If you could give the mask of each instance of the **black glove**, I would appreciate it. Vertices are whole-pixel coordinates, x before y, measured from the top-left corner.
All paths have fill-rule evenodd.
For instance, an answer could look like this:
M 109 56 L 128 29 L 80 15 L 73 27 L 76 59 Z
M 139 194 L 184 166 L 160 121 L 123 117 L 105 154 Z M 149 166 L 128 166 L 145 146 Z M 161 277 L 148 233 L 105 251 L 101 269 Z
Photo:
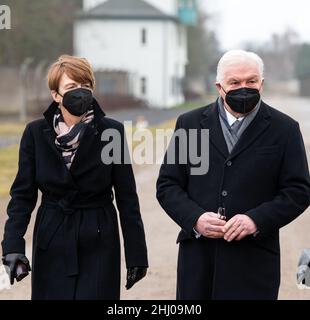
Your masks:
M 18 281 L 20 281 L 29 274 L 29 271 L 31 271 L 30 265 L 28 260 L 24 254 L 15 253 L 11 253 L 6 255 L 2 258 L 3 264 L 9 276 L 11 285 L 15 284 L 14 283 L 14 278 Z
M 137 282 L 146 276 L 147 270 L 147 268 L 145 267 L 132 267 L 127 269 L 127 278 L 126 289 L 128 290 Z

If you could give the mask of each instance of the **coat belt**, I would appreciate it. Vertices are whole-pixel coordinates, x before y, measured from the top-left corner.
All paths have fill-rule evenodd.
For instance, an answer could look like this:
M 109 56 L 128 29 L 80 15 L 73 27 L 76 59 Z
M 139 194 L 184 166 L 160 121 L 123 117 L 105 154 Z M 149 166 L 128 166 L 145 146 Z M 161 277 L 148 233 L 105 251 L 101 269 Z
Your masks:
M 49 207 L 55 210 L 52 214 L 45 216 L 42 223 L 44 225 L 40 226 L 40 230 L 37 241 L 39 247 L 44 250 L 47 250 L 50 243 L 53 237 L 62 224 L 64 228 L 64 250 L 65 256 L 66 274 L 69 276 L 75 276 L 79 274 L 78 253 L 78 242 L 79 234 L 78 234 L 82 210 L 88 208 L 97 208 L 105 206 L 112 203 L 113 199 L 113 193 L 103 195 L 98 201 L 95 201 L 84 206 L 75 205 L 73 201 L 75 199 L 67 196 L 61 199 L 53 199 L 43 195 L 41 205 L 43 207 Z

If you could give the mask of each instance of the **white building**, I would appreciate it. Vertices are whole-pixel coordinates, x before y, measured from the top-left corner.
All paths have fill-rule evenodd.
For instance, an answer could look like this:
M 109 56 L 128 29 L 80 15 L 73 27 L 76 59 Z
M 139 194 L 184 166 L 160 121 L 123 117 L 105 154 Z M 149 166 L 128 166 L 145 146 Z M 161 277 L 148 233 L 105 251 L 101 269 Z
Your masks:
M 185 75 L 185 67 L 187 63 L 187 45 L 186 26 L 182 24 L 178 18 L 178 0 L 84 0 L 84 12 L 77 17 L 74 29 L 74 46 L 75 54 L 89 59 L 96 71 L 109 71 L 127 74 L 128 84 L 128 93 L 138 98 L 147 100 L 151 107 L 166 108 L 182 103 L 184 99 L 182 92 L 182 80 Z M 102 88 L 97 89 L 102 93 L 109 93 L 109 89 L 113 91 L 113 79 L 109 82 L 102 84 Z

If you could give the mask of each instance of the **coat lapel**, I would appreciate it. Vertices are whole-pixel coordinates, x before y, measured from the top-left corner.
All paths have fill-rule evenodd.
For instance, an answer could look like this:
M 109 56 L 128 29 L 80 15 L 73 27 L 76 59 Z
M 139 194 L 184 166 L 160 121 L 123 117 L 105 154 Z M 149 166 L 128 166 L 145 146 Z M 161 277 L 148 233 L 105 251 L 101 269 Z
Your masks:
M 237 156 L 246 149 L 268 128 L 270 124 L 270 114 L 266 105 L 263 101 L 260 108 L 258 113 L 254 119 L 243 133 L 239 140 L 230 154 L 229 154 L 226 142 L 224 137 L 219 118 L 217 104 L 216 102 L 207 107 L 203 113 L 204 117 L 201 123 L 201 128 L 209 129 L 209 133 L 210 141 L 221 154 L 226 158 L 231 159 Z
M 227 146 L 222 130 L 219 118 L 217 104 L 216 102 L 207 107 L 205 111 L 203 113 L 204 117 L 200 124 L 201 124 L 201 127 L 205 129 L 209 129 L 209 135 L 210 141 L 214 146 L 223 156 L 223 157 L 227 158 L 229 154 Z
M 253 142 L 268 128 L 270 124 L 270 119 L 269 121 L 270 115 L 269 110 L 268 110 L 266 105 L 263 101 L 260 108 L 260 109 L 256 116 L 243 133 L 229 156 L 229 160 L 237 156 L 243 151 L 252 145 Z
M 95 143 L 99 141 L 97 140 L 100 139 L 98 135 L 102 130 L 102 121 L 100 121 L 105 115 L 105 114 L 100 107 L 96 100 L 94 98 L 93 110 L 94 108 L 94 120 L 93 125 L 88 125 L 80 142 L 80 144 L 77 150 L 70 169 L 71 172 L 74 172 L 76 168 L 78 168 L 81 163 L 82 155 L 88 154 L 89 155 L 93 154 L 92 150 L 93 150 Z
M 80 144 L 77 150 L 70 169 L 71 172 L 74 172 L 76 167 L 78 167 L 81 162 L 81 157 L 84 153 L 89 155 L 93 154 L 91 150 L 93 149 L 93 145 L 97 137 L 98 133 L 97 129 L 93 127 L 89 126 L 87 126 L 87 127 L 82 138 L 80 142 Z
M 61 155 L 61 154 L 56 147 L 55 142 L 56 134 L 53 127 L 53 117 L 55 113 L 58 106 L 57 102 L 53 102 L 49 107 L 43 114 L 47 122 L 47 126 L 43 129 L 43 133 L 47 143 L 51 149 L 58 160 L 58 161 L 62 161 L 64 168 L 68 171 L 66 166 Z
M 66 166 L 61 154 L 57 148 L 56 149 L 55 140 L 56 135 L 53 129 L 48 126 L 47 127 L 43 129 L 43 134 L 46 141 L 46 142 L 52 151 L 52 152 L 56 158 L 56 161 L 60 161 L 62 164 L 63 170 L 65 174 L 66 179 L 69 183 L 73 183 L 74 185 L 74 182 L 70 173 L 70 172 Z

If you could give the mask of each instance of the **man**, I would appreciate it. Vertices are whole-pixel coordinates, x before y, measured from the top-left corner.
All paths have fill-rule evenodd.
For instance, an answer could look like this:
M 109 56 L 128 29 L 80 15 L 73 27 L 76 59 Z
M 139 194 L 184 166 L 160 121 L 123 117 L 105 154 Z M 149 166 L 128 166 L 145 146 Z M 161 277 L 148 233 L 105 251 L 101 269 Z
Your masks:
M 218 64 L 216 87 L 220 96 L 214 104 L 181 115 L 177 121 L 176 130 L 198 129 L 197 145 L 201 143 L 202 129 L 209 129 L 209 171 L 202 175 L 191 175 L 190 169 L 196 165 L 190 163 L 182 164 L 177 160 L 185 144 L 175 145 L 176 139 L 171 142 L 168 151 L 175 148 L 176 163 L 172 164 L 167 163 L 167 153 L 161 168 L 157 184 L 157 198 L 166 212 L 182 229 L 178 237 L 179 249 L 177 279 L 177 299 L 277 299 L 280 280 L 280 262 L 279 229 L 298 217 L 309 205 L 310 183 L 306 154 L 298 123 L 286 115 L 269 106 L 261 100 L 260 95 L 263 89 L 263 61 L 256 54 L 240 50 L 226 52 Z M 187 156 L 194 144 L 189 144 Z

